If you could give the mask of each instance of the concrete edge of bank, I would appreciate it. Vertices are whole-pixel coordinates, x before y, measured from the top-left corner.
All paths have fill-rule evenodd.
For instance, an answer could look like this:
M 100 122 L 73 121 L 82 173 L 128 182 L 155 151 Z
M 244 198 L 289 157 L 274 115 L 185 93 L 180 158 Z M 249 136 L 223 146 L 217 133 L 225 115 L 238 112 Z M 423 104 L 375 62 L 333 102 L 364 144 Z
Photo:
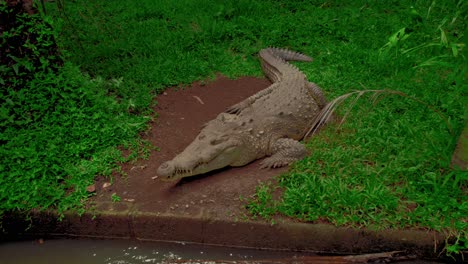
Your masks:
M 114 213 L 106 212 L 91 214 L 87 213 L 81 216 L 70 214 L 60 221 L 54 212 L 35 212 L 30 214 L 28 220 L 22 214 L 9 214 L 4 216 L 2 225 L 4 231 L 0 235 L 0 241 L 6 241 L 24 238 L 75 237 L 83 237 L 103 239 L 134 239 L 146 241 L 170 241 L 249 248 L 315 252 L 334 254 L 356 254 L 391 251 L 402 251 L 414 253 L 419 256 L 433 258 L 443 249 L 445 237 L 441 233 L 418 230 L 375 230 L 338 227 L 326 224 L 317 224 L 286 222 L 274 224 L 258 221 L 234 221 L 206 218 L 186 217 L 136 212 L 132 213 Z

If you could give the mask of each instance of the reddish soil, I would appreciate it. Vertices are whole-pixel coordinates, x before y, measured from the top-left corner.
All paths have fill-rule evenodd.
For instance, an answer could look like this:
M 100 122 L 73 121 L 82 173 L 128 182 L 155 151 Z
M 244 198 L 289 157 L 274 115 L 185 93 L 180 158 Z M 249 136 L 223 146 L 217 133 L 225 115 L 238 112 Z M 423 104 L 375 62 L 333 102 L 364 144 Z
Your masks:
M 157 97 L 157 105 L 154 109 L 158 116 L 144 137 L 161 151 L 152 151 L 149 160 L 140 160 L 133 164 L 123 164 L 123 170 L 128 175 L 124 177 L 117 175 L 112 186 L 103 189 L 102 185 L 105 179 L 99 179 L 96 185 L 97 189 L 96 203 L 101 204 L 108 204 L 111 200 L 111 194 L 115 193 L 122 198 L 121 206 L 127 202 L 129 206 L 138 211 L 185 216 L 218 218 L 227 219 L 242 215 L 245 211 L 244 207 L 245 202 L 240 201 L 240 197 L 251 197 L 259 183 L 273 179 L 277 175 L 287 170 L 287 168 L 275 169 L 260 169 L 258 161 L 244 167 L 228 168 L 203 175 L 186 178 L 176 182 L 166 182 L 157 178 L 156 171 L 160 164 L 171 159 L 185 148 L 196 136 L 199 132 L 202 124 L 214 118 L 228 107 L 269 86 L 270 82 L 265 79 L 246 77 L 236 80 L 232 80 L 222 77 L 205 85 L 197 83 L 186 89 L 170 89 Z

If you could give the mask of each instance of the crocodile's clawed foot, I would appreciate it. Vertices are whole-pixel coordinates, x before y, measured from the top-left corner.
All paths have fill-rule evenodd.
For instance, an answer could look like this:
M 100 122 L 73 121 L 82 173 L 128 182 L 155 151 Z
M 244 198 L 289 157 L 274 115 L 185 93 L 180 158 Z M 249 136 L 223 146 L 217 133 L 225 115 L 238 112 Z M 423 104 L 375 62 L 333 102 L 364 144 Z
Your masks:
M 233 114 L 239 114 L 241 111 L 249 106 L 249 104 L 244 101 L 241 102 L 236 104 L 232 106 L 227 108 L 225 111 L 226 113 Z
M 228 108 L 225 111 L 225 113 L 234 114 L 238 114 L 240 111 L 240 109 L 234 106 L 232 106 Z
M 270 157 L 269 158 L 265 158 L 264 160 L 260 162 L 260 167 L 261 169 L 272 168 L 278 168 L 286 166 L 290 163 L 289 162 L 280 160 Z
M 281 138 L 272 144 L 272 149 L 273 155 L 264 159 L 261 163 L 261 168 L 277 168 L 289 165 L 290 164 L 305 157 L 307 153 L 306 147 L 296 140 L 289 138 Z

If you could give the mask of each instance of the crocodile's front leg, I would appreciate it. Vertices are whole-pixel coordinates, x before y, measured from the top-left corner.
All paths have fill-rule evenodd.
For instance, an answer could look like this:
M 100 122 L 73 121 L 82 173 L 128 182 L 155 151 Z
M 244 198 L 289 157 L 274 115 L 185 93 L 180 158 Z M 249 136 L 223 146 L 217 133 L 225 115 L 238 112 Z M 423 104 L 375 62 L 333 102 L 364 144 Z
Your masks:
M 276 83 L 275 83 L 264 89 L 249 97 L 241 102 L 234 105 L 230 107 L 225 110 L 226 113 L 234 114 L 238 114 L 239 113 L 244 109 L 248 107 L 254 103 L 257 100 L 271 93 L 276 88 L 278 84 Z
M 296 140 L 288 138 L 279 138 L 272 146 L 271 152 L 272 154 L 270 157 L 266 158 L 260 163 L 262 168 L 276 168 L 285 166 L 297 160 L 301 159 L 305 157 L 307 153 L 305 146 Z

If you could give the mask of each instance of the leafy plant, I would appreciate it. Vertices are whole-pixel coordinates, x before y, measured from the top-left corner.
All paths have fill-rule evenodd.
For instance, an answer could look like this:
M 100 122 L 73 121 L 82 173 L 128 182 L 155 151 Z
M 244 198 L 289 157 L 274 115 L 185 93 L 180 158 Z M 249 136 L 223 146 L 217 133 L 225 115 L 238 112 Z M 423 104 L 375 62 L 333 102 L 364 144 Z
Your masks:
M 55 42 L 56 32 L 53 28 L 50 19 L 44 19 L 38 14 L 29 14 L 20 8 L 7 6 L 7 2 L 3 1 L 0 4 L 0 36 L 1 34 L 0 44 L 2 52 L 0 54 L 0 85 L 18 90 L 26 86 L 28 81 L 31 81 L 36 73 L 48 71 L 54 72 L 63 64 L 63 60 L 58 51 L 58 48 Z M 2 89 L 3 94 L 6 89 Z
M 119 202 L 121 201 L 121 197 L 119 196 L 115 193 L 114 192 L 111 196 L 111 201 L 114 203 Z
M 274 188 L 271 182 L 270 183 L 258 186 L 256 190 L 256 194 L 253 198 L 248 200 L 248 204 L 246 206 L 249 210 L 251 214 L 255 216 L 259 216 L 266 219 L 270 219 L 276 212 L 276 202 L 273 198 L 272 192 Z
M 0 97 L 0 216 L 6 211 L 57 208 L 59 213 L 73 209 L 82 214 L 89 193 L 85 190 L 97 174 L 109 176 L 116 167 L 118 161 L 122 162 L 132 159 L 134 155 L 124 158 L 116 146 L 123 145 L 142 147 L 141 140 L 136 139 L 138 132 L 146 127 L 148 116 L 137 116 L 130 113 L 133 108 L 131 101 L 117 98 L 109 92 L 114 88 L 127 86 L 123 81 L 99 81 L 81 73 L 77 67 L 69 63 L 64 63 L 55 44 L 56 32 L 49 17 L 44 19 L 39 15 L 29 15 L 16 12 L 2 1 L 0 7 L 2 27 L 1 56 L 3 69 L 0 73 L 0 77 L 2 81 Z

